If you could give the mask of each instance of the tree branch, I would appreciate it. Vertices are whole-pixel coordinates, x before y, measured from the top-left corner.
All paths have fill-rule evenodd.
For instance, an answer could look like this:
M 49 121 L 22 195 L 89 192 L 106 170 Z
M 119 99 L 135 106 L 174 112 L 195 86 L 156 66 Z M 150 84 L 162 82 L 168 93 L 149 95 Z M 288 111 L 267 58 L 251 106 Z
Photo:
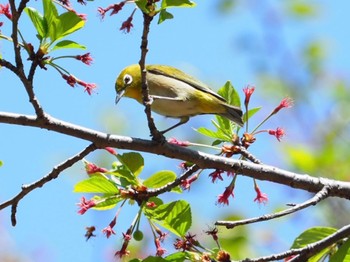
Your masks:
M 15 74 L 18 75 L 19 73 L 16 67 L 10 62 L 2 58 L 0 58 L 0 65 L 4 67 L 5 67 L 11 71 Z
M 52 180 L 57 178 L 61 172 L 70 167 L 77 162 L 82 159 L 97 148 L 94 144 L 91 144 L 83 150 L 72 157 L 66 160 L 52 169 L 52 171 L 45 176 L 38 180 L 28 185 L 23 185 L 21 192 L 11 199 L 7 201 L 0 204 L 0 210 L 12 205 L 11 216 L 11 221 L 13 226 L 17 225 L 16 224 L 16 214 L 17 208 L 19 201 L 23 198 L 29 193 L 35 189 L 41 187 L 48 182 Z
M 197 165 L 202 169 L 220 169 L 226 171 L 230 171 L 260 180 L 269 181 L 310 192 L 316 193 L 326 186 L 329 186 L 329 196 L 334 196 L 347 199 L 350 199 L 350 182 L 345 182 L 319 177 L 314 177 L 304 174 L 299 174 L 267 165 L 261 165 L 245 161 L 222 157 L 201 152 L 167 143 L 162 144 L 152 141 L 124 136 L 113 135 L 97 131 L 62 121 L 47 115 L 47 120 L 43 120 L 34 116 L 11 113 L 0 112 L 0 122 L 5 123 L 43 128 L 52 131 L 93 142 L 98 148 L 111 147 L 146 152 L 165 156 L 169 158 L 174 158 L 188 161 Z
M 152 138 L 156 141 L 160 142 L 164 141 L 164 137 L 157 129 L 151 114 L 151 105 L 153 101 L 150 98 L 149 94 L 149 90 L 146 78 L 147 74 L 146 65 L 146 57 L 148 50 L 148 36 L 150 29 L 150 25 L 153 19 L 153 17 L 143 12 L 143 17 L 144 21 L 143 26 L 143 31 L 141 39 L 141 55 L 139 63 L 141 72 L 142 93 L 143 97 L 143 103 L 145 107 L 145 112 L 147 119 L 148 125 Z
M 284 216 L 296 212 L 300 210 L 308 207 L 312 205 L 315 205 L 329 196 L 329 187 L 325 186 L 322 190 L 318 192 L 315 196 L 301 204 L 296 205 L 293 207 L 280 212 L 269 214 L 268 214 L 258 217 L 247 219 L 236 221 L 217 221 L 214 225 L 221 226 L 226 226 L 226 228 L 230 229 L 241 225 L 245 225 L 253 223 L 265 221 L 270 220 Z

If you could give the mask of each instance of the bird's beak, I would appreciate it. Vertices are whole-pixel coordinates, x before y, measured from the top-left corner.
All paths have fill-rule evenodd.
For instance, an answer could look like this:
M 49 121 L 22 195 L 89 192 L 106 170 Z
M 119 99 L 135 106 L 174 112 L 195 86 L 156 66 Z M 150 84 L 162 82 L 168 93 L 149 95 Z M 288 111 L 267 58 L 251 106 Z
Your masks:
M 117 104 L 124 94 L 125 92 L 125 88 L 123 88 L 117 92 L 117 95 L 115 100 L 115 104 Z

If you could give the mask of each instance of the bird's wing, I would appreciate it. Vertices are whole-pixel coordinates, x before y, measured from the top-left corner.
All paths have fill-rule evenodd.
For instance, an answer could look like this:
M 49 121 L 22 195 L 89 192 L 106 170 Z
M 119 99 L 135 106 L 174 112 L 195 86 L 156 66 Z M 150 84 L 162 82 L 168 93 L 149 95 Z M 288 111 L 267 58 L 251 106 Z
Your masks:
M 209 94 L 224 102 L 226 102 L 226 100 L 208 87 L 203 83 L 194 78 L 175 68 L 170 66 L 160 65 L 149 65 L 145 68 L 147 68 L 147 72 L 152 74 L 161 75 L 175 79 L 186 83 L 194 88 Z

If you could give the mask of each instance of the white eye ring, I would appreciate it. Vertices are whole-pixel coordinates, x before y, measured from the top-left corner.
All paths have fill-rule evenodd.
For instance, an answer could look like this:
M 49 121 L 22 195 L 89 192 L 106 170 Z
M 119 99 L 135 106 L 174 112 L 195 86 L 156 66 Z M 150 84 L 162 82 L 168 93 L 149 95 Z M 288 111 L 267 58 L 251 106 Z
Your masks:
M 132 76 L 128 74 L 126 74 L 123 78 L 124 84 L 127 85 L 131 84 L 133 80 Z

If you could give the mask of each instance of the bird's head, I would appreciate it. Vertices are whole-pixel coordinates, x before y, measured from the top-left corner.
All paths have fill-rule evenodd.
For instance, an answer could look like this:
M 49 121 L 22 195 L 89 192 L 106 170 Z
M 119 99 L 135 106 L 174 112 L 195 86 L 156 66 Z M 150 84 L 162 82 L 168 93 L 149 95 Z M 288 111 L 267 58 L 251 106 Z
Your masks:
M 115 89 L 117 94 L 115 102 L 118 103 L 120 99 L 124 96 L 135 99 L 140 102 L 142 102 L 141 81 L 141 75 L 140 68 L 138 64 L 134 64 L 127 67 L 122 70 L 117 79 L 115 85 Z

